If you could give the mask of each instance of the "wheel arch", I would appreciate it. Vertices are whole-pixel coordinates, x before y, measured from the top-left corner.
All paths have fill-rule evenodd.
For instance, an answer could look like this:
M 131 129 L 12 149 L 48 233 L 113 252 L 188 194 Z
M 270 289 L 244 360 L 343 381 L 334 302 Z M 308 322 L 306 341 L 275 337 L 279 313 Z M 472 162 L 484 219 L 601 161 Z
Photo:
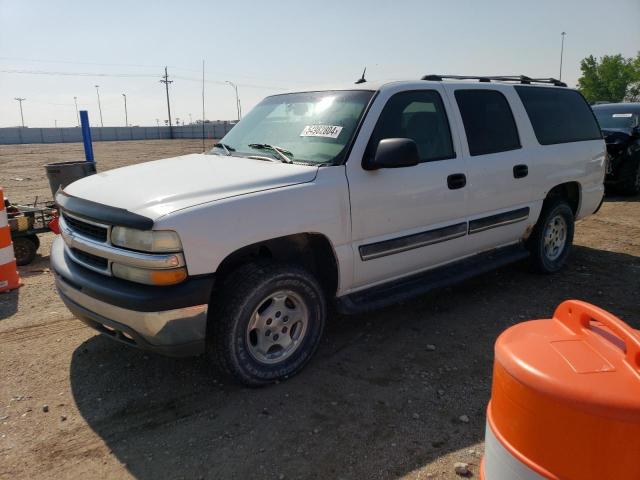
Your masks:
M 299 265 L 314 274 L 328 297 L 335 295 L 339 284 L 339 271 L 338 262 L 334 247 L 328 237 L 323 234 L 314 232 L 308 232 L 267 239 L 239 248 L 225 257 L 219 265 L 216 271 L 216 283 L 223 284 L 230 273 L 246 263 L 269 259 Z
M 551 201 L 559 198 L 566 200 L 572 210 L 574 217 L 577 217 L 581 203 L 582 188 L 579 182 L 575 181 L 570 181 L 559 184 L 550 189 L 546 195 L 543 204 L 547 204 Z

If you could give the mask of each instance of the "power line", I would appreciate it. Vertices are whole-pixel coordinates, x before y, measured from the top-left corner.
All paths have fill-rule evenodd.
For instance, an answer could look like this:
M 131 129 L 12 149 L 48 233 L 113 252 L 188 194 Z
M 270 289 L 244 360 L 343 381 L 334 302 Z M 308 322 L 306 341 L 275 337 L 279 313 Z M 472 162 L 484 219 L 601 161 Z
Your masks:
M 16 74 L 37 75 L 83 77 L 102 77 L 125 78 L 158 78 L 158 75 L 144 74 L 110 73 L 94 72 L 67 72 L 55 71 L 33 70 L 0 69 L 0 73 Z M 268 89 L 284 90 L 286 87 L 271 85 L 264 85 L 239 83 L 237 85 L 245 88 Z M 174 76 L 174 78 L 188 81 L 201 82 L 202 80 L 198 78 L 179 76 Z M 225 85 L 225 81 L 206 80 L 206 83 Z
M 29 70 L 7 69 L 0 69 L 0 73 L 17 74 L 43 75 L 58 76 L 96 77 L 106 77 L 129 78 L 157 78 L 157 75 L 142 74 L 108 73 L 77 72 L 44 71 L 40 70 Z
M 237 83 L 236 85 L 246 88 L 266 89 L 277 90 L 284 90 L 290 87 L 277 86 L 275 85 L 269 85 L 249 84 Z M 174 78 L 189 81 L 200 82 L 203 80 L 197 78 L 189 77 L 174 75 Z M 205 80 L 206 83 L 221 85 L 228 85 L 227 81 Z
M 104 66 L 111 66 L 137 68 L 147 68 L 151 69 L 162 68 L 162 65 L 122 63 L 111 63 L 89 62 L 70 61 L 64 60 L 54 60 L 34 59 L 14 57 L 4 57 L 0 56 L 0 60 L 19 61 L 31 62 L 35 63 L 56 64 L 81 65 Z M 258 79 L 263 78 L 260 76 L 247 76 L 232 72 L 218 71 L 209 71 L 207 75 L 218 75 L 230 78 Z M 186 71 L 201 73 L 199 69 L 170 65 L 172 69 Z M 301 82 L 288 79 L 285 82 L 300 85 L 309 85 L 309 82 Z M 239 84 L 243 87 L 247 85 Z M 284 81 L 279 79 L 275 81 Z
M 60 64 L 83 65 L 106 66 L 138 67 L 145 68 L 157 68 L 162 66 L 160 65 L 140 64 L 118 63 L 109 63 L 87 62 L 72 61 L 58 60 L 52 60 L 36 59 L 13 57 L 0 57 L 0 60 L 19 61 L 38 63 Z

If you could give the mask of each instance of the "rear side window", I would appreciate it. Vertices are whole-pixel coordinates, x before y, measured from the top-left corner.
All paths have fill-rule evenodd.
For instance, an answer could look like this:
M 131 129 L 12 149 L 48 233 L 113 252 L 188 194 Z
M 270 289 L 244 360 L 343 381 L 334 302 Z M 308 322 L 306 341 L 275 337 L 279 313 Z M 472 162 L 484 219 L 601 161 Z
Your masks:
M 517 129 L 512 112 L 507 100 L 502 93 L 494 90 L 474 90 L 456 90 L 455 96 L 462 118 L 467 138 L 469 148 L 471 156 L 502 152 L 521 148 Z
M 416 142 L 420 158 L 422 162 L 447 159 L 455 157 L 448 120 L 440 95 L 436 91 L 428 90 L 398 92 L 388 100 L 379 118 L 369 143 L 368 150 L 368 155 L 373 156 L 380 140 L 387 138 L 409 138 Z
M 602 138 L 598 124 L 588 104 L 578 91 L 561 88 L 514 86 L 523 104 L 528 115 L 539 143 L 545 145 L 565 143 L 598 139 Z

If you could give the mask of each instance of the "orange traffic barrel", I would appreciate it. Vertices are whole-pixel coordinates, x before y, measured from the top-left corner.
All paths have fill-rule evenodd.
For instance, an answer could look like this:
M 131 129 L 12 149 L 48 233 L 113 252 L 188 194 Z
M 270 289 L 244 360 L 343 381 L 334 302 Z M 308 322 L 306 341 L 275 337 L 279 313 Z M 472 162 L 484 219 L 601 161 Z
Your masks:
M 3 191 L 0 186 L 0 293 L 12 290 L 21 286 L 21 281 L 17 270 L 10 230 L 5 204 Z
M 481 478 L 488 480 L 640 480 L 640 334 L 612 314 L 585 302 L 569 300 L 558 306 L 552 319 L 528 321 L 514 326 L 502 333 L 496 342 L 491 401 L 488 406 L 484 456 L 481 469 Z

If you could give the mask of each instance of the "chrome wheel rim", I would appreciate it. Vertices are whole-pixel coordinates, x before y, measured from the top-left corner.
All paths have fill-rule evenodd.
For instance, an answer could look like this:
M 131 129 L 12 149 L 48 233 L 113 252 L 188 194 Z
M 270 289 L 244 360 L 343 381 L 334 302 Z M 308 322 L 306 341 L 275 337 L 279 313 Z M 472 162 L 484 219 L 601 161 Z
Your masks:
M 309 316 L 307 306 L 300 296 L 291 290 L 279 290 L 263 299 L 252 314 L 247 327 L 246 340 L 248 350 L 255 360 L 265 364 L 275 364 L 283 361 L 290 357 L 300 346 L 307 332 Z
M 548 223 L 545 229 L 544 238 L 544 252 L 548 260 L 553 261 L 560 257 L 564 250 L 567 238 L 567 223 L 563 216 L 557 215 L 552 218 Z

